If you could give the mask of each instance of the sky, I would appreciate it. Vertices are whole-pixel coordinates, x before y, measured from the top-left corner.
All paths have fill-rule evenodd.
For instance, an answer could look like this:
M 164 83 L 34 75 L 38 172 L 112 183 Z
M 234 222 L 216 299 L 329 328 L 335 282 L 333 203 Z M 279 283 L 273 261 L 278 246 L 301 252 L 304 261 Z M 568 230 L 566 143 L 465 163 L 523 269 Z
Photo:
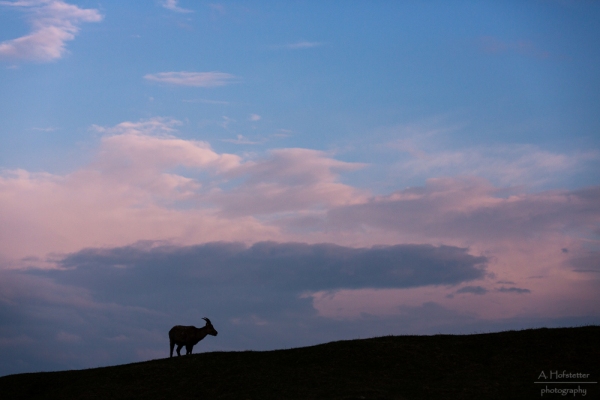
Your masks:
M 540 0 L 491 2 L 459 1 L 343 1 L 319 2 L 150 0 L 142 2 L 70 0 L 0 0 L 0 375 L 104 366 L 168 357 L 168 330 L 175 325 L 203 326 L 207 316 L 220 334 L 198 343 L 194 352 L 280 349 L 382 335 L 467 334 L 529 328 L 600 324 L 600 25 L 599 1 Z

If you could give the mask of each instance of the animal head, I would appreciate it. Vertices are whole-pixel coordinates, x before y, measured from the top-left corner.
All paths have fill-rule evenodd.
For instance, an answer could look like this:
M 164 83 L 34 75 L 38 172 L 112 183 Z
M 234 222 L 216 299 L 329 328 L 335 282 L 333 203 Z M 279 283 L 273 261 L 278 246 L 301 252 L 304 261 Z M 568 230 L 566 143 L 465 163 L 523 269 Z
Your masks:
M 207 332 L 208 334 L 213 336 L 217 336 L 218 333 L 214 328 L 211 322 L 208 318 L 205 317 L 203 318 L 206 322 L 205 328 L 207 328 Z

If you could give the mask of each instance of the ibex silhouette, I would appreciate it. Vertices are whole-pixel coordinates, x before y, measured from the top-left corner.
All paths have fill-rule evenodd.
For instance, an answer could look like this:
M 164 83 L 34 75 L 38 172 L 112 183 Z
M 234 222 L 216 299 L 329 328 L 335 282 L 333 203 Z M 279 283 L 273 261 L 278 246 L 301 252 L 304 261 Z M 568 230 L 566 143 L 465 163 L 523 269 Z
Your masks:
M 179 325 L 175 326 L 169 331 L 170 347 L 170 357 L 173 357 L 174 346 L 177 345 L 177 355 L 180 356 L 180 350 L 185 344 L 186 350 L 186 355 L 191 354 L 194 346 L 201 340 L 208 335 L 217 336 L 218 332 L 214 328 L 211 322 L 208 318 L 203 318 L 206 322 L 205 326 L 201 328 L 197 328 L 193 326 L 183 326 Z

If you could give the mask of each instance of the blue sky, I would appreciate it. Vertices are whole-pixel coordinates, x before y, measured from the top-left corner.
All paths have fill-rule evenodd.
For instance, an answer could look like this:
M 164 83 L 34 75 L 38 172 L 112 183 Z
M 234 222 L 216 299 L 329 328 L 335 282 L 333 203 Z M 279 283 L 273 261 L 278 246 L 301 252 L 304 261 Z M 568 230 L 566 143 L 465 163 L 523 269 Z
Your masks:
M 0 2 L 0 270 L 0 354 L 20 354 L 23 346 L 47 350 L 45 359 L 32 351 L 0 365 L 0 373 L 83 367 L 163 357 L 161 332 L 176 323 L 201 324 L 200 317 L 209 317 L 221 335 L 201 343 L 205 350 L 286 347 L 368 335 L 451 332 L 599 323 L 600 219 L 600 60 L 599 3 L 591 1 L 445 2 L 250 2 L 21 0 Z M 153 301 L 150 288 L 164 280 L 179 258 L 200 257 L 217 241 L 218 255 L 180 273 L 192 281 L 208 271 L 223 287 L 213 293 L 239 293 L 219 309 L 204 295 L 196 307 Z M 288 273 L 304 275 L 288 292 L 279 293 L 290 277 L 270 273 L 281 251 L 300 265 L 317 262 L 324 269 L 293 267 Z M 230 274 L 250 268 L 238 259 L 264 248 L 272 249 L 254 259 L 255 283 L 265 287 L 262 299 Z M 119 293 L 100 283 L 101 276 L 119 277 L 119 267 L 132 272 Z M 396 280 L 389 278 L 414 274 L 414 256 L 432 279 Z M 156 298 L 173 299 L 168 290 L 196 295 L 186 286 L 170 286 Z M 302 336 L 297 325 L 320 330 L 323 334 Z M 113 320 L 104 332 L 95 320 Z M 219 278 L 215 265 L 230 265 Z M 399 250 L 396 264 L 383 261 Z M 364 265 L 351 267 L 354 256 L 363 259 Z M 350 285 L 345 273 L 358 274 Z M 159 264 L 148 261 L 159 253 Z

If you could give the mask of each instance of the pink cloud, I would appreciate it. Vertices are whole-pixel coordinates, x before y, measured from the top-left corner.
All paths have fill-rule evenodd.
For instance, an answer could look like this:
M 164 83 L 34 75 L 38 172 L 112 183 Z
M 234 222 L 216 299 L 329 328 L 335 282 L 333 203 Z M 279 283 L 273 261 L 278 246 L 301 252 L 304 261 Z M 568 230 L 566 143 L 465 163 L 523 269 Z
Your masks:
M 469 294 L 455 294 L 456 289 L 437 288 L 431 293 L 420 292 L 419 296 L 402 290 L 382 293 L 348 293 L 331 297 L 319 295 L 315 298 L 317 308 L 325 315 L 354 316 L 377 309 L 399 311 L 392 306 L 417 302 L 435 301 L 452 309 L 472 312 L 486 318 L 504 318 L 522 313 L 536 313 L 540 315 L 557 315 L 557 306 L 563 314 L 588 312 L 597 313 L 597 296 L 591 288 L 595 269 L 581 266 L 590 264 L 579 260 L 595 260 L 595 256 L 586 249 L 600 244 L 595 231 L 600 224 L 600 188 L 596 187 L 571 191 L 549 191 L 537 193 L 507 193 L 478 178 L 430 179 L 426 186 L 406 189 L 387 195 L 371 197 L 368 202 L 331 208 L 323 218 L 313 217 L 313 223 L 320 231 L 329 231 L 329 237 L 342 237 L 359 241 L 370 240 L 374 243 L 439 243 L 470 248 L 470 254 L 482 254 L 489 258 L 489 277 L 472 283 L 488 291 L 474 304 Z M 373 298 L 371 307 L 360 301 L 362 295 Z M 495 280 L 512 281 L 511 285 L 498 285 Z M 530 291 L 507 290 L 510 286 Z M 528 298 L 518 297 L 518 293 L 528 293 Z
M 335 294 L 307 293 L 319 313 L 332 318 L 358 318 L 362 312 L 396 315 L 402 306 L 419 307 L 432 301 L 448 309 L 483 318 L 505 318 L 525 313 L 551 316 L 560 305 L 564 316 L 581 311 L 595 313 L 596 296 L 591 288 L 597 254 L 588 249 L 598 244 L 597 230 L 600 225 L 600 188 L 546 191 L 534 193 L 496 187 L 484 178 L 466 177 L 429 179 L 425 185 L 377 196 L 343 182 L 341 177 L 366 165 L 338 160 L 326 152 L 298 148 L 276 149 L 261 155 L 244 156 L 217 152 L 207 142 L 176 137 L 179 121 L 155 118 L 137 122 L 125 122 L 112 127 L 95 127 L 103 136 L 94 158 L 90 163 L 68 174 L 33 173 L 22 170 L 4 171 L 0 177 L 0 251 L 4 266 L 52 266 L 47 254 L 74 252 L 86 247 L 115 247 L 150 239 L 183 245 L 219 241 L 238 241 L 250 244 L 264 240 L 316 243 L 327 242 L 356 247 L 391 244 L 426 244 L 467 247 L 469 254 L 489 258 L 488 275 L 469 284 L 480 289 L 477 302 L 473 302 L 473 294 L 455 287 L 409 290 L 345 290 Z M 501 287 L 529 290 L 525 295 Z
M 536 249 L 549 245 L 572 249 L 570 253 L 561 253 L 560 258 L 576 257 L 582 238 L 593 234 L 600 224 L 599 192 L 597 188 L 530 193 L 498 189 L 482 178 L 456 178 L 432 179 L 424 186 L 376 196 L 341 181 L 341 175 L 366 167 L 362 164 L 341 161 L 324 152 L 307 149 L 277 149 L 260 156 L 247 157 L 217 152 L 206 142 L 175 137 L 178 121 L 155 118 L 137 122 L 125 122 L 109 128 L 95 127 L 103 136 L 93 161 L 69 174 L 32 173 L 22 170 L 5 171 L 0 177 L 0 205 L 4 211 L 0 217 L 0 253 L 5 260 L 33 256 L 44 258 L 47 253 L 75 251 L 83 247 L 123 245 L 141 240 L 172 240 L 184 244 L 221 240 L 235 240 L 249 243 L 261 240 L 291 240 L 311 242 L 329 242 L 354 246 L 405 243 L 432 243 L 470 247 L 476 252 L 494 251 L 507 252 L 510 247 Z M 511 252 L 516 264 L 530 261 Z M 545 271 L 528 271 L 529 276 L 543 275 Z
M 217 153 L 206 142 L 179 139 L 173 135 L 179 122 L 165 119 L 152 119 L 139 122 L 125 122 L 109 128 L 94 127 L 103 134 L 96 156 L 91 163 L 66 175 L 30 172 L 22 170 L 5 171 L 0 177 L 0 205 L 4 211 L 0 217 L 0 255 L 13 260 L 30 256 L 45 257 L 47 253 L 75 251 L 83 247 L 121 245 L 142 240 L 170 240 L 187 244 L 218 240 L 252 242 L 258 240 L 281 239 L 279 228 L 256 218 L 260 214 L 275 214 L 282 211 L 301 212 L 305 209 L 336 204 L 351 204 L 360 191 L 336 181 L 339 173 L 355 169 L 360 166 L 338 161 L 321 152 L 301 149 L 283 149 L 254 160 L 245 160 L 235 154 Z
M 506 197 L 501 189 L 497 189 L 481 178 L 440 178 L 427 180 L 427 186 L 408 189 L 383 196 L 374 197 L 365 203 L 332 209 L 329 214 L 330 224 L 347 230 L 352 226 L 366 225 L 374 228 L 410 235 L 414 237 L 442 240 L 484 241 L 489 242 L 522 239 L 573 232 L 591 232 L 600 222 L 600 188 L 591 188 L 574 191 L 549 191 L 538 193 L 515 193 Z
M 331 158 L 326 153 L 313 150 L 292 148 L 272 150 L 267 158 L 247 162 L 230 172 L 231 178 L 244 177 L 244 182 L 229 192 L 215 191 L 211 196 L 221 205 L 223 214 L 235 215 L 273 214 L 279 212 L 299 211 L 345 204 L 350 204 L 366 200 L 365 192 L 339 182 L 339 173 L 356 170 L 365 166 L 363 164 L 342 162 Z
M 229 323 L 231 329 L 267 329 L 257 332 L 253 342 L 273 347 L 273 330 L 304 339 L 297 331 L 298 320 L 309 327 L 339 324 L 338 337 L 324 336 L 319 340 L 339 339 L 348 326 L 362 327 L 365 316 L 375 323 L 361 335 L 382 335 L 392 320 L 395 333 L 420 333 L 473 326 L 500 326 L 505 320 L 523 328 L 523 321 L 582 317 L 586 321 L 600 316 L 598 257 L 600 217 L 600 187 L 536 192 L 497 187 L 481 177 L 432 178 L 422 186 L 376 195 L 344 182 L 344 175 L 367 166 L 336 159 L 333 154 L 310 149 L 292 148 L 275 149 L 263 154 L 241 155 L 218 152 L 205 141 L 182 139 L 176 135 L 181 122 L 160 117 L 108 127 L 94 127 L 102 136 L 92 161 L 67 174 L 34 173 L 23 170 L 2 171 L 0 184 L 0 302 L 27 322 L 13 324 L 0 341 L 6 352 L 18 346 L 51 348 L 59 359 L 73 343 L 90 349 L 78 357 L 81 365 L 115 362 L 126 352 L 131 352 L 124 361 L 152 358 L 164 353 L 164 326 L 181 322 L 155 302 L 158 291 L 173 301 L 174 296 L 198 292 L 197 285 L 205 284 L 204 297 L 236 295 L 237 302 L 219 301 L 222 324 Z M 391 256 L 394 277 L 415 276 L 407 265 L 415 262 L 414 270 L 426 276 L 420 287 L 384 286 L 369 269 L 373 263 L 381 270 L 377 257 L 367 259 L 364 269 L 347 268 L 342 257 L 337 275 L 316 257 L 294 265 L 295 255 L 279 265 L 272 261 L 294 248 L 299 255 L 314 247 L 323 256 L 341 251 L 327 242 L 345 246 L 343 254 L 354 255 L 359 248 L 371 247 L 377 255 L 387 245 L 404 245 L 409 248 L 433 248 L 440 251 L 451 246 L 466 259 L 485 260 L 485 269 L 466 280 L 431 280 L 422 263 Z M 273 278 L 272 267 L 293 266 L 279 277 L 293 277 L 295 291 L 282 298 L 279 283 L 271 281 L 273 298 L 262 288 L 258 303 L 241 311 L 239 305 L 256 300 L 255 288 L 240 278 L 238 287 L 226 284 L 233 279 L 218 261 L 214 263 L 214 281 L 224 285 L 216 288 L 209 282 L 206 265 L 197 270 L 197 260 L 204 257 L 183 246 L 215 242 L 242 242 L 250 244 L 266 240 L 277 242 L 258 245 L 250 264 L 242 256 L 240 266 L 253 265 Z M 197 282 L 185 282 L 170 269 L 185 260 Z M 435 270 L 443 277 L 456 268 L 452 257 L 441 257 Z M 213 243 L 205 248 L 238 249 L 247 250 L 241 243 Z M 5 271 L 10 268 L 64 268 L 42 272 Z M 129 337 L 143 338 L 137 348 L 127 341 Z M 281 322 L 281 315 L 292 315 L 293 323 Z M 564 162 L 549 156 L 547 165 Z M 112 291 L 117 281 L 127 290 Z M 176 257 L 162 258 L 160 248 Z M 337 286 L 318 286 L 319 282 L 331 282 Z M 102 276 L 115 280 L 107 283 Z
M 2 1 L 0 5 L 20 8 L 29 13 L 32 32 L 27 35 L 0 43 L 0 57 L 15 59 L 21 59 L 30 61 L 47 62 L 61 58 L 66 52 L 65 43 L 74 39 L 79 30 L 79 24 L 86 22 L 99 22 L 104 17 L 95 9 L 83 9 L 59 0 L 39 0 L 37 1 L 18 1 L 14 2 Z

